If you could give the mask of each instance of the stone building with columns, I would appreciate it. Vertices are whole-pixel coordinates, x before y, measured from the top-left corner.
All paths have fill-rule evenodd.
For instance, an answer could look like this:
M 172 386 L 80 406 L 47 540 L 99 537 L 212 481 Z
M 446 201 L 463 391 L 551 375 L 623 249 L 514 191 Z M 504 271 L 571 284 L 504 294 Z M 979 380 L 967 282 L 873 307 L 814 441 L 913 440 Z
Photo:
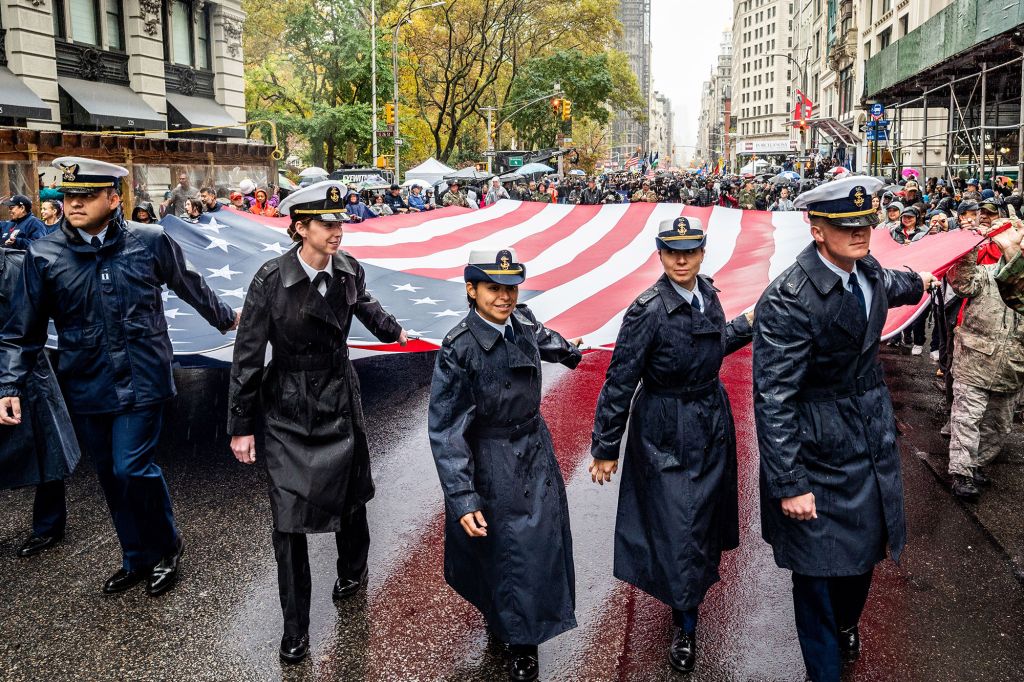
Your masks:
M 196 175 L 197 185 L 218 174 L 200 167 L 219 164 L 242 167 L 235 174 L 252 174 L 244 166 L 260 166 L 269 154 L 267 146 L 247 144 L 242 45 L 243 12 L 239 0 L 0 0 L 0 195 L 33 189 L 32 176 L 45 171 L 47 159 L 62 153 L 92 154 L 115 162 L 179 160 Z M 139 163 L 134 183 L 164 188 L 180 166 Z M 37 172 L 2 167 L 37 160 Z

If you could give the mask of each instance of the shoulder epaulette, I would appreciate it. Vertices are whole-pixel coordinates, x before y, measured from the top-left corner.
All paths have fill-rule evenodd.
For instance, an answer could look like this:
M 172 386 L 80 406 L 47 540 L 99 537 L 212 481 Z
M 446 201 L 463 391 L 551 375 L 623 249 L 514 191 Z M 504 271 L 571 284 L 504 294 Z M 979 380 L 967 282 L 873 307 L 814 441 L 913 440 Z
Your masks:
M 461 335 L 469 330 L 468 325 L 466 321 L 462 321 L 448 332 L 444 339 L 444 343 L 449 344 Z
M 660 295 L 660 291 L 655 287 L 651 287 L 639 295 L 636 300 L 639 305 L 644 306 L 656 297 Z

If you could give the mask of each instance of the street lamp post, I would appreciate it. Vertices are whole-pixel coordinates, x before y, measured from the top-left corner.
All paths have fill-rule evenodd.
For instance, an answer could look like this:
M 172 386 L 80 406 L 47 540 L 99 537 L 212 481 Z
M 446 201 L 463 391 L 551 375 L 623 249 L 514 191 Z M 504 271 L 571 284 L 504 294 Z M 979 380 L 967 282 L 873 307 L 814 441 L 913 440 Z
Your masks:
M 446 0 L 440 0 L 431 4 L 410 8 L 395 25 L 393 33 L 392 53 L 393 69 L 393 99 L 394 121 L 393 129 L 394 159 L 394 182 L 400 182 L 400 149 L 402 142 L 399 133 L 399 108 L 398 47 L 398 36 L 400 27 L 410 20 L 411 15 L 418 11 L 438 6 L 444 5 Z
M 377 72 L 376 59 L 377 55 L 376 42 L 376 0 L 371 0 L 371 94 L 372 124 L 372 166 L 376 167 L 378 155 L 378 138 L 377 103 Z
M 806 66 L 809 55 L 810 45 L 805 48 L 804 66 L 802 67 L 793 56 L 787 53 L 768 53 L 773 56 L 783 56 L 796 68 L 800 76 L 801 89 L 805 98 L 807 95 L 807 89 Z M 807 153 L 806 132 L 801 126 L 800 135 L 800 152 L 805 158 L 800 165 L 800 174 L 802 180 L 805 176 L 805 170 Z M 802 101 L 799 106 L 803 106 Z

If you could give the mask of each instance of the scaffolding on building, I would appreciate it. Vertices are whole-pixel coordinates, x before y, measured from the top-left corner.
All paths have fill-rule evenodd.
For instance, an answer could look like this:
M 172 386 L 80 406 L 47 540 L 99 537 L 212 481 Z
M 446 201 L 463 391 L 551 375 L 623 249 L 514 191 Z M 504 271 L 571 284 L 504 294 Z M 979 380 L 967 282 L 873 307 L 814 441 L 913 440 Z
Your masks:
M 883 103 L 889 123 L 887 139 L 869 143 L 868 163 L 873 174 L 898 178 L 906 167 L 919 169 L 924 177 L 977 178 L 983 182 L 997 177 L 1024 178 L 1024 53 L 1024 2 L 996 2 L 992 0 L 957 0 L 926 22 L 870 59 L 866 69 L 864 103 Z

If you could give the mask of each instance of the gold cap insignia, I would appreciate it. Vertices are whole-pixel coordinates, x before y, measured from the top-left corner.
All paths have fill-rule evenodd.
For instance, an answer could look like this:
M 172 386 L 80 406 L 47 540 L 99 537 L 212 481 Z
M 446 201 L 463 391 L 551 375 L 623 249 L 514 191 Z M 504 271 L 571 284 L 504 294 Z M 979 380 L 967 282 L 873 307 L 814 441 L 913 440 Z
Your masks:
M 77 164 L 71 164 L 62 166 L 63 176 L 63 180 L 67 182 L 72 182 L 76 179 L 78 171 L 79 165 Z
M 333 185 L 328 191 L 328 197 L 331 201 L 335 203 L 339 203 L 341 197 L 339 188 Z

